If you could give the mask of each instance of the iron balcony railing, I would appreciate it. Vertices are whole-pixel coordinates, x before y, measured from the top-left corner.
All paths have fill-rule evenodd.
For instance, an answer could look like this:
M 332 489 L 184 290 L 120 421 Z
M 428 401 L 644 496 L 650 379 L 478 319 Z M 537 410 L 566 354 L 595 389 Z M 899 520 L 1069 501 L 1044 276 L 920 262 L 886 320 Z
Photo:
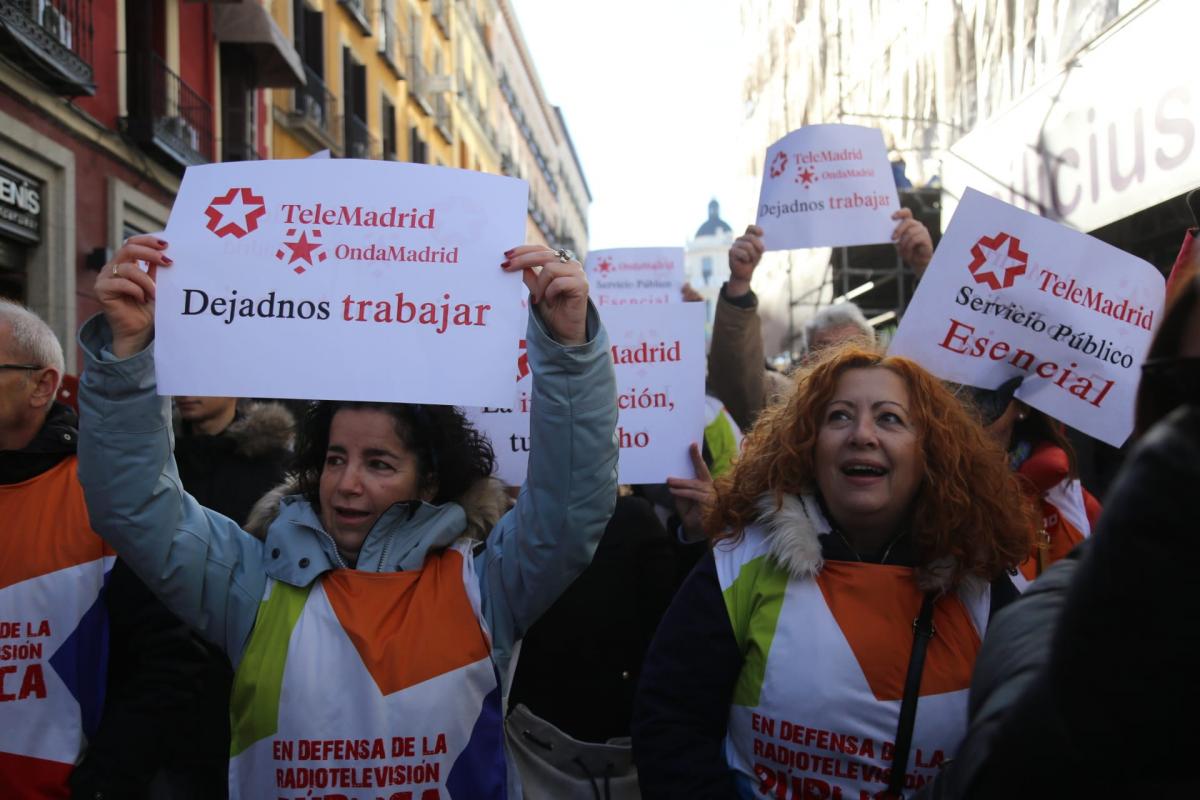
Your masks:
M 449 38 L 450 34 L 449 21 L 449 3 L 445 0 L 432 0 L 431 7 L 431 13 L 435 22 L 445 36 Z
M 92 63 L 94 33 L 92 0 L 0 0 L 0 52 L 33 74 L 56 91 L 69 96 L 95 94 Z
M 129 84 L 129 122 L 131 133 L 144 145 L 152 145 L 183 166 L 206 163 L 214 160 L 213 109 L 204 98 L 170 69 L 157 54 L 143 52 L 128 55 L 128 64 L 132 69 Z
M 435 126 L 440 134 L 447 143 L 452 142 L 452 126 L 451 107 L 445 92 L 439 92 L 434 97 L 434 116 Z
M 346 143 L 345 154 L 347 158 L 370 159 L 378 159 L 380 155 L 379 140 L 371 134 L 365 121 L 354 115 L 347 115 L 345 120 L 346 136 Z
M 304 67 L 306 78 L 306 85 L 295 89 L 293 93 L 292 119 L 294 123 L 314 136 L 322 143 L 330 147 L 337 147 L 339 140 L 337 128 L 336 99 L 326 86 L 322 78 L 307 63 Z
M 429 73 L 418 55 L 414 55 L 409 59 L 410 67 L 408 79 L 409 89 L 409 94 L 428 115 L 434 113 L 429 88 Z

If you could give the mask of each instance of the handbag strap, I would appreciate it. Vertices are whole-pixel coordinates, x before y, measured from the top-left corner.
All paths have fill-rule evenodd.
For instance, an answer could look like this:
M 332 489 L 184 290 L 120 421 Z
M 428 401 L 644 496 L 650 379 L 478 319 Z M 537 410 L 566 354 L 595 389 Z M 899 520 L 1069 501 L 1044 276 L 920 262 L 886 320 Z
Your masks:
M 932 621 L 935 599 L 933 592 L 924 595 L 918 618 L 913 621 L 913 644 L 908 667 L 897 727 L 891 773 L 886 796 L 894 798 L 902 798 L 905 777 L 909 754 L 911 749 L 917 705 L 927 646 L 936 631 Z

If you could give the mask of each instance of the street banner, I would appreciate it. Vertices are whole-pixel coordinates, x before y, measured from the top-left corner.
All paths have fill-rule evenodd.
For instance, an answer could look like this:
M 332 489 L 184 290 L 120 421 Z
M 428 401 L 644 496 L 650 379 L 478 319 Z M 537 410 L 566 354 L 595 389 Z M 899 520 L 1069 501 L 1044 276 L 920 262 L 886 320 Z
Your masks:
M 602 310 L 615 306 L 638 305 L 657 305 L 682 302 L 681 292 L 684 279 L 684 249 L 680 247 L 662 247 L 658 248 L 620 248 L 591 251 L 586 258 L 585 269 L 593 302 Z
M 218 164 L 188 168 L 164 233 L 175 265 L 159 270 L 155 325 L 158 390 L 164 394 L 363 400 L 480 405 L 510 402 L 512 344 L 525 331 L 526 319 L 517 298 L 525 292 L 520 275 L 503 272 L 504 251 L 523 243 L 528 187 L 524 181 L 469 171 L 383 161 L 308 159 Z
M 1012 377 L 1023 378 L 1015 397 L 1063 422 L 1116 447 L 1131 433 L 1141 365 L 1162 312 L 1166 282 L 1152 265 L 1095 239 L 968 188 L 962 198 L 890 346 L 890 353 L 913 358 L 942 379 L 993 390 Z
M 602 317 L 610 338 L 618 392 L 619 481 L 623 483 L 663 483 L 668 476 L 693 478 L 694 472 L 688 453 L 689 444 L 702 442 L 705 421 L 705 390 L 704 305 L 683 302 L 660 307 L 635 306 L 605 309 Z M 521 485 L 525 480 L 531 443 L 529 417 L 533 402 L 532 379 L 522 340 L 516 362 L 516 399 L 502 406 L 463 409 L 471 421 L 491 440 L 497 459 L 497 477 L 509 485 Z
M 790 133 L 767 148 L 756 223 L 764 230 L 763 241 L 767 251 L 888 243 L 897 224 L 891 217 L 900 207 L 893 175 L 882 134 L 878 129 L 852 125 L 826 124 L 806 126 Z

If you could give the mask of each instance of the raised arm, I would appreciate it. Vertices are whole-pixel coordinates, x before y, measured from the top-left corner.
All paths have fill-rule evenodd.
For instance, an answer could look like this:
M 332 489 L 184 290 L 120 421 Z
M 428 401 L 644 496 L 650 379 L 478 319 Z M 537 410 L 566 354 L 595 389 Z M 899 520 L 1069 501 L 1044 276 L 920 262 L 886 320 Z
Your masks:
M 767 401 L 764 382 L 765 362 L 760 318 L 757 312 L 757 299 L 750 287 L 752 276 L 764 252 L 761 227 L 751 225 L 732 245 L 729 252 L 730 279 L 721 289 L 715 314 L 712 339 L 708 357 L 708 391 L 721 401 L 742 429 L 747 431 Z
M 476 559 L 484 612 L 491 628 L 497 661 L 505 670 L 512 645 L 588 565 L 613 510 L 617 493 L 616 388 L 609 343 L 596 310 L 587 300 L 587 285 L 580 265 L 574 261 L 560 262 L 556 254 L 544 247 L 528 246 L 512 251 L 509 267 L 524 270 L 532 299 L 527 337 L 533 379 L 528 476 L 515 507 L 503 518 Z M 539 275 L 531 271 L 534 266 L 543 266 Z
M 79 335 L 85 366 L 79 390 L 80 417 L 79 476 L 85 493 L 92 527 L 109 543 L 170 610 L 238 661 L 265 587 L 261 543 L 241 530 L 237 523 L 202 507 L 182 489 L 174 460 L 169 400 L 156 394 L 152 337 L 155 269 L 171 264 L 165 253 L 166 243 L 149 236 L 132 237 L 97 278 L 96 292 L 105 313 L 86 322 Z M 134 261 L 148 262 L 151 271 L 143 273 Z

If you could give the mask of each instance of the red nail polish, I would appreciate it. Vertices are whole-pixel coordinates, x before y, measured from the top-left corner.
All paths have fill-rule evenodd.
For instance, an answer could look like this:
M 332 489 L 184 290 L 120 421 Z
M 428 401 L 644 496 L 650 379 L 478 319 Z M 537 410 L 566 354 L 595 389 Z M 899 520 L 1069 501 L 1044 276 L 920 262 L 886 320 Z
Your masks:
M 502 262 L 501 266 L 502 270 L 504 268 L 508 268 L 510 265 L 510 261 L 506 260 L 507 261 Z
M 164 248 L 168 246 L 168 242 L 164 240 L 158 239 L 160 240 L 156 240 L 159 246 Z
M 165 265 L 169 265 L 173 263 L 173 260 L 169 257 L 163 254 L 162 259 L 162 260 Z
M 504 255 L 507 257 L 511 257 L 514 251 L 515 251 L 515 247 L 505 252 Z

